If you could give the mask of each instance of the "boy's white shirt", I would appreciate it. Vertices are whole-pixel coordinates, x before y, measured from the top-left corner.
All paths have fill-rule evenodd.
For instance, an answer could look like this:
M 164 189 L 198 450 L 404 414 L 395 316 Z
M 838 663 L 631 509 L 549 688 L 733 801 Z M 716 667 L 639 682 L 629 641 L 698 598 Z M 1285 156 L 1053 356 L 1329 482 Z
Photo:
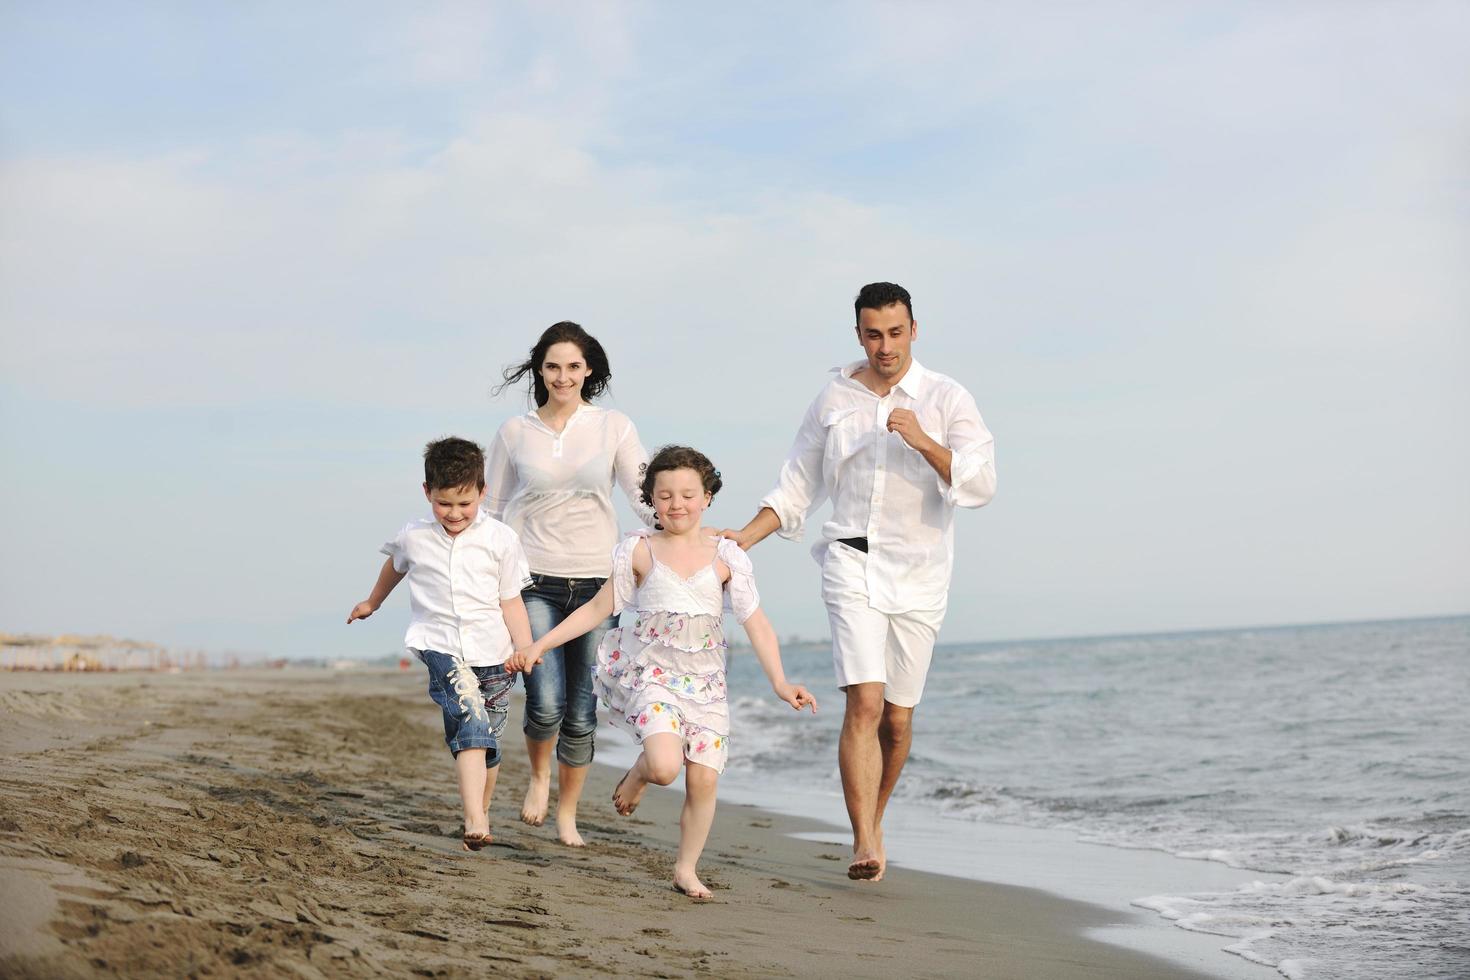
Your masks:
M 433 650 L 458 657 L 470 666 L 494 666 L 504 663 L 515 649 L 501 612 L 500 601 L 516 597 L 531 583 L 528 565 L 515 532 L 481 509 L 471 525 L 452 538 L 434 517 L 410 522 L 380 549 L 400 572 L 406 572 L 412 616 L 404 641 L 410 650 Z

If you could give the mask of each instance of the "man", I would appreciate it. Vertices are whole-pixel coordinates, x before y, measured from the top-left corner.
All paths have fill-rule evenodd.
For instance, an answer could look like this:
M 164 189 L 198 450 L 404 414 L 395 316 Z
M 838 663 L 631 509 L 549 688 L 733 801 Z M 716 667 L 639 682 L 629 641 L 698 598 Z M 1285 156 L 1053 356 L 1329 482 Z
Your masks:
M 910 750 L 912 714 L 921 696 L 937 633 L 945 612 L 953 560 L 953 508 L 981 507 L 992 499 L 996 482 L 992 440 L 969 393 L 953 379 L 924 368 L 911 356 L 917 328 L 908 291 L 890 282 L 864 285 L 855 300 L 856 332 L 867 358 L 837 370 L 806 413 L 775 488 L 762 499 L 760 512 L 741 530 L 723 532 L 747 550 L 773 532 L 798 540 L 808 514 L 829 496 L 834 510 L 813 553 L 822 568 L 822 594 L 829 616 L 837 681 L 847 696 L 838 760 L 854 840 L 850 879 L 880 881 L 887 866 L 880 821 Z

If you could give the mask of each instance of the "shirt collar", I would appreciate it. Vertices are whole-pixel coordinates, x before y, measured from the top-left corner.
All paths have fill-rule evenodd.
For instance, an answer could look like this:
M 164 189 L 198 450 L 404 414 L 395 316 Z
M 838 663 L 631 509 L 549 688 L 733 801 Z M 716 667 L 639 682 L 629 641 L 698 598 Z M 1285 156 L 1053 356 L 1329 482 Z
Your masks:
M 910 365 L 904 376 L 894 387 L 901 390 L 911 398 L 917 400 L 925 384 L 928 372 L 916 359 L 911 359 Z M 868 364 L 867 359 L 860 359 L 844 366 L 833 367 L 831 371 L 861 387 L 860 383 L 851 380 L 854 373 Z
M 478 527 L 490 516 L 488 511 L 482 506 L 476 512 L 475 516 L 471 523 L 455 537 L 462 537 L 468 532 Z M 435 531 L 443 539 L 447 541 L 454 541 L 431 510 L 429 517 Z
M 563 434 L 580 418 L 601 410 L 598 407 L 584 401 L 577 407 L 569 418 L 563 430 Z M 539 417 L 536 406 L 526 412 L 528 418 L 543 429 L 554 435 L 558 434 Z

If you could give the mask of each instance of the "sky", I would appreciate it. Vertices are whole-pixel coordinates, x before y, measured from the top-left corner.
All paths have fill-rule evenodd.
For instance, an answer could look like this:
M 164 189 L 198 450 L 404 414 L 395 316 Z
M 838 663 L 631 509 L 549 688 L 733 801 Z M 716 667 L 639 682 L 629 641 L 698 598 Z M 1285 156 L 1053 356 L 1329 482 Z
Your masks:
M 1470 613 L 1470 6 L 1451 3 L 863 3 L 101 4 L 64 2 L 0 4 L 0 631 L 104 633 L 221 653 L 357 656 L 396 650 L 409 613 L 402 594 L 366 623 L 342 623 L 374 581 L 382 542 L 424 507 L 421 446 L 446 433 L 487 441 L 527 396 L 491 389 L 551 322 L 575 319 L 605 343 L 614 370 L 608 404 L 632 416 L 649 448 L 677 440 L 705 450 L 726 479 L 707 520 L 737 527 L 752 515 L 829 369 L 859 357 L 850 301 L 863 282 L 895 280 L 913 292 L 918 360 L 967 386 L 996 437 L 999 491 L 991 506 L 957 515 L 956 569 L 943 643 Z M 752 552 L 767 611 L 781 636 L 825 636 L 817 567 L 802 544 L 771 538 Z

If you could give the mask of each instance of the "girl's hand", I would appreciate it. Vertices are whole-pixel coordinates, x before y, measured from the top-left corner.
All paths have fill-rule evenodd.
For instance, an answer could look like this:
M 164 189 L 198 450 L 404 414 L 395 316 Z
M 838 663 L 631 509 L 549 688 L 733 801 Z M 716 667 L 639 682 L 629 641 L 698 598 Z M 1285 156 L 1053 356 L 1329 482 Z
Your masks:
M 506 670 L 511 673 L 519 672 L 528 673 L 543 660 L 545 651 L 539 648 L 538 644 L 533 643 L 532 645 L 516 650 L 506 662 Z
M 817 702 L 814 696 L 802 685 L 785 682 L 772 686 L 777 696 L 798 711 L 805 706 L 810 705 L 814 715 L 817 711 Z
M 348 617 L 347 622 L 349 624 L 355 620 L 369 618 L 378 607 L 367 601 L 363 601 L 354 606 Z

